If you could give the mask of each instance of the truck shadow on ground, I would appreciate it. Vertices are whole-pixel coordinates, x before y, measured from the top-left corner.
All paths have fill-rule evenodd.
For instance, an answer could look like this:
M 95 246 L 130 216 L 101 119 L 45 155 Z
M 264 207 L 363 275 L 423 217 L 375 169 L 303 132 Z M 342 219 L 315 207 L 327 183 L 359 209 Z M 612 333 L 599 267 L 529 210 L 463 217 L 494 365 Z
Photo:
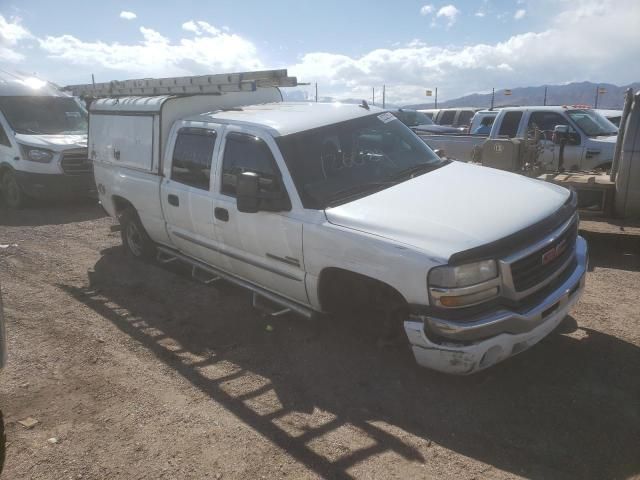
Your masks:
M 595 268 L 612 268 L 620 270 L 635 271 L 640 271 L 640 237 L 636 236 L 632 236 L 592 233 L 587 233 L 582 235 L 586 238 L 589 247 L 590 259 L 589 266 L 591 271 Z
M 640 396 L 640 347 L 587 328 L 569 328 L 570 334 L 556 332 L 532 349 L 482 373 L 469 377 L 449 377 L 417 367 L 407 346 L 379 349 L 365 319 L 333 319 L 322 327 L 291 316 L 266 320 L 250 307 L 247 292 L 224 283 L 211 288 L 185 278 L 183 270 L 129 261 L 120 247 L 107 248 L 89 276 L 89 284 L 82 288 L 60 284 L 61 288 L 141 344 L 208 396 L 323 478 L 353 478 L 361 462 L 374 461 L 380 455 L 395 454 L 395 461 L 437 464 L 442 447 L 506 471 L 532 478 L 621 478 L 640 473 L 638 400 Z
M 106 216 L 106 214 L 99 204 L 97 200 L 82 198 L 80 199 L 59 200 L 46 202 L 34 200 L 32 205 L 28 205 L 19 210 L 10 209 L 0 201 L 0 225 L 7 226 L 30 226 L 59 225 L 94 220 Z

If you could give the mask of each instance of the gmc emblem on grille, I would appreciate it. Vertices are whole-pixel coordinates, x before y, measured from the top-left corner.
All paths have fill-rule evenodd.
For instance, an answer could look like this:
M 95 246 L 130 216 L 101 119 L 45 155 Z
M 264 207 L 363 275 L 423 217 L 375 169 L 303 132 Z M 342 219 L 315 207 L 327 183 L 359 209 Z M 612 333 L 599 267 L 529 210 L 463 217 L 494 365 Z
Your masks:
M 559 244 L 552 248 L 542 254 L 542 265 L 545 265 L 551 262 L 557 258 L 562 255 L 562 254 L 566 249 L 568 245 L 567 240 L 565 239 L 559 243 Z

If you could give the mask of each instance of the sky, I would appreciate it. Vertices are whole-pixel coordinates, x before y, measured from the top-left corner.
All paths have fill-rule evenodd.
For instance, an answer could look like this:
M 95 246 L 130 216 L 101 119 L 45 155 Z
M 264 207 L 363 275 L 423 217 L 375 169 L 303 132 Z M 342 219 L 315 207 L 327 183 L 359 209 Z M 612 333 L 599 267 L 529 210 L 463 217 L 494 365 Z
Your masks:
M 320 98 L 370 98 L 374 87 L 379 94 L 384 83 L 389 103 L 427 103 L 426 91 L 437 87 L 440 100 L 496 89 L 585 81 L 627 84 L 640 79 L 640 33 L 640 0 L 519 0 L 371 1 L 359 0 L 289 1 L 217 0 L 208 2 L 129 0 L 52 2 L 48 0 L 0 0 L 0 68 L 34 74 L 61 85 L 90 82 L 92 72 L 97 81 L 218 73 L 285 67 L 302 82 L 318 83 Z M 302 87 L 288 94 L 294 98 L 313 96 L 313 87 Z

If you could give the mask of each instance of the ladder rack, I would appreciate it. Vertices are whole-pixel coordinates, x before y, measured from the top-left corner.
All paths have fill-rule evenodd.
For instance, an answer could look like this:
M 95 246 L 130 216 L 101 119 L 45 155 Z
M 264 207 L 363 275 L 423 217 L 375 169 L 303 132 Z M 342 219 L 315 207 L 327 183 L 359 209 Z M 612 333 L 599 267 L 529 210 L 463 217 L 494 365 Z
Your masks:
M 195 76 L 138 79 L 74 85 L 67 86 L 62 89 L 77 97 L 95 97 L 148 96 L 171 95 L 219 94 L 234 92 L 251 92 L 259 88 L 278 87 L 294 87 L 298 85 L 296 77 L 289 77 L 286 69 Z

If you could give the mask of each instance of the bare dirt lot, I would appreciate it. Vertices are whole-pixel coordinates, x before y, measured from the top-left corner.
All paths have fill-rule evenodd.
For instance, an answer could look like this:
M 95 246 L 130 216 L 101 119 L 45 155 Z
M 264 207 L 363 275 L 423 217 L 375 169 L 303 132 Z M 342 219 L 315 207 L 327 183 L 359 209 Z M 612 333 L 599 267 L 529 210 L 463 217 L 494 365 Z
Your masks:
M 407 346 L 381 348 L 364 320 L 341 318 L 319 326 L 292 316 L 266 320 L 250 307 L 249 293 L 225 284 L 210 287 L 194 282 L 180 268 L 130 262 L 125 256 L 117 233 L 109 232 L 111 222 L 97 205 L 74 203 L 33 207 L 16 213 L 0 208 L 0 245 L 0 278 L 8 323 L 9 367 L 0 375 L 0 402 L 7 424 L 8 446 L 4 479 L 37 479 L 405 478 L 627 478 L 640 476 L 640 246 L 638 239 L 597 236 L 590 238 L 591 267 L 583 300 L 562 327 L 531 350 L 473 377 L 449 377 L 416 367 Z M 29 430 L 17 422 L 30 416 L 40 422 Z

